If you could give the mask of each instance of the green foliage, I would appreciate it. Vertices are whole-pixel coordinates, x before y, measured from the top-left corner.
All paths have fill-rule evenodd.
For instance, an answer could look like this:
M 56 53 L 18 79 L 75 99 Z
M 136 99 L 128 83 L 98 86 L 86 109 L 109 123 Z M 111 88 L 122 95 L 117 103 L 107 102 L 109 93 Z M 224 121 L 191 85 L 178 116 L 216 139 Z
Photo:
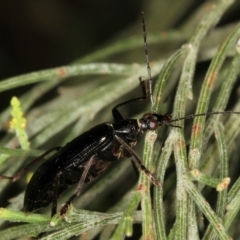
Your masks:
M 85 239 L 92 239 L 101 232 L 100 239 L 122 239 L 126 236 L 134 235 L 133 223 L 142 223 L 142 239 L 228 239 L 236 235 L 239 223 L 238 214 L 240 207 L 240 181 L 238 169 L 240 149 L 239 142 L 240 116 L 232 114 L 223 119 L 222 115 L 214 115 L 208 118 L 198 117 L 193 120 L 193 125 L 190 120 L 176 122 L 182 128 L 170 128 L 164 127 L 157 132 L 150 132 L 146 134 L 142 155 L 140 149 L 136 148 L 148 169 L 156 174 L 163 187 L 153 187 L 153 195 L 150 190 L 151 182 L 142 172 L 140 175 L 137 186 L 130 185 L 125 191 L 125 196 L 110 204 L 108 189 L 115 188 L 115 192 L 129 182 L 128 170 L 130 167 L 127 160 L 121 160 L 118 165 L 93 184 L 74 202 L 74 206 L 63 219 L 56 215 L 50 221 L 49 214 L 25 213 L 21 212 L 23 193 L 16 197 L 6 209 L 0 209 L 0 219 L 15 222 L 28 223 L 23 225 L 11 226 L 0 231 L 1 239 L 16 239 L 22 236 L 36 236 L 42 232 L 46 233 L 40 239 L 68 239 L 73 236 L 82 234 L 89 230 Z M 20 123 L 17 129 L 22 131 L 23 115 L 27 118 L 27 134 L 29 138 L 31 149 L 24 145 L 16 143 L 16 136 L 19 142 L 28 142 L 25 131 L 15 135 L 8 133 L 0 139 L 0 154 L 1 169 L 5 175 L 11 175 L 22 165 L 26 165 L 29 156 L 36 156 L 40 147 L 46 150 L 58 145 L 63 145 L 90 127 L 110 119 L 112 104 L 132 97 L 134 89 L 139 88 L 138 77 L 146 75 L 146 64 L 95 63 L 143 45 L 140 33 L 139 36 L 125 39 L 90 54 L 70 65 L 35 72 L 7 79 L 0 82 L 0 92 L 35 83 L 33 87 L 19 98 L 21 109 L 15 107 L 15 117 Z M 240 24 L 234 23 L 227 27 L 215 28 L 223 15 L 234 1 L 222 1 L 202 5 L 181 29 L 168 31 L 163 34 L 148 32 L 148 43 L 150 56 L 152 45 L 169 49 L 162 58 L 151 59 L 152 76 L 155 82 L 154 91 L 155 106 L 159 112 L 173 111 L 173 118 L 182 117 L 189 113 L 203 113 L 209 111 L 225 111 L 227 104 L 233 111 L 240 111 L 240 101 L 233 96 L 230 100 L 231 94 L 236 94 L 234 87 L 237 81 L 240 67 L 240 57 L 235 45 L 240 37 Z M 94 209 L 105 208 L 105 213 L 82 210 L 94 200 L 98 200 Z M 9 121 L 10 107 L 1 113 L 0 126 Z M 199 63 L 203 60 L 210 63 L 205 74 L 203 70 L 199 71 Z M 141 110 L 135 112 L 131 105 L 127 106 L 132 114 L 144 114 L 144 106 L 139 102 Z M 10 183 L 1 179 L 0 189 L 5 189 Z M 51 99 L 43 99 L 50 90 L 53 95 Z M 71 193 L 64 198 L 59 200 L 62 204 Z M 136 210 L 141 202 L 141 211 Z M 167 173 L 175 165 L 174 171 Z M 181 47 L 183 40 L 186 44 Z
M 18 101 L 17 97 L 13 97 L 11 101 L 12 110 L 11 113 L 12 119 L 10 123 L 10 129 L 14 129 L 16 133 L 17 138 L 19 139 L 20 147 L 25 150 L 28 150 L 30 145 L 28 139 L 28 137 L 25 130 L 26 126 L 26 118 L 23 117 L 23 113 L 21 108 L 19 100 Z

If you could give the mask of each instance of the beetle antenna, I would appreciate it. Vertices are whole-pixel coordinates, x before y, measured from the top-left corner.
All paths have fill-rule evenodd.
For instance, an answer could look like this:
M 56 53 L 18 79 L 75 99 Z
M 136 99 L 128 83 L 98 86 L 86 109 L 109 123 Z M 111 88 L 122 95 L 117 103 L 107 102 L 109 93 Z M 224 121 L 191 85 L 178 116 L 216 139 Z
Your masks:
M 142 20 L 142 25 L 143 35 L 144 45 L 145 57 L 147 66 L 148 76 L 148 87 L 149 95 L 152 107 L 154 114 L 156 111 L 156 110 L 154 106 L 153 96 L 152 85 L 151 69 L 150 67 L 149 60 L 148 49 L 147 40 L 146 25 L 145 23 L 144 12 L 141 12 Z
M 167 122 L 170 123 L 183 120 L 188 119 L 192 119 L 196 117 L 204 116 L 215 115 L 233 114 L 237 114 L 240 115 L 240 112 L 239 112 L 228 110 L 229 111 L 224 111 L 210 112 L 195 114 L 186 115 L 186 116 L 174 119 L 171 119 Z M 169 125 L 175 127 L 179 127 L 174 125 L 169 124 Z

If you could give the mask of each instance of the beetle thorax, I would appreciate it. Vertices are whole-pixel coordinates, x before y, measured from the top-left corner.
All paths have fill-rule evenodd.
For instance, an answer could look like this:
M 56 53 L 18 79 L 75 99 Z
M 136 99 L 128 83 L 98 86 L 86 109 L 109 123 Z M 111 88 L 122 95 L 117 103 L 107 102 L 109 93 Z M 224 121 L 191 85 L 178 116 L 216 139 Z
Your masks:
M 138 134 L 141 130 L 139 126 L 139 124 L 138 120 L 134 119 L 126 119 L 119 122 L 115 122 L 113 125 L 115 132 L 122 135 L 125 138 L 132 141 L 135 141 Z

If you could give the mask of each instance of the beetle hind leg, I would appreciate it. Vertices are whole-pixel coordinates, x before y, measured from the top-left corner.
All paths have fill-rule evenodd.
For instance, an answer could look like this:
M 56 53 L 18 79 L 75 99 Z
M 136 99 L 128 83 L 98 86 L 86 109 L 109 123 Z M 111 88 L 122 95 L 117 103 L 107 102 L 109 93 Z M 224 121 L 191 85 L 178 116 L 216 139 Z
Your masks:
M 90 168 L 93 162 L 93 160 L 96 156 L 97 155 L 93 155 L 84 167 L 84 170 L 79 181 L 76 189 L 73 195 L 69 198 L 67 202 L 64 203 L 60 211 L 60 216 L 61 216 L 65 215 L 68 210 L 70 206 L 70 205 L 76 197 L 80 195 L 82 188 L 83 185 L 88 174 Z

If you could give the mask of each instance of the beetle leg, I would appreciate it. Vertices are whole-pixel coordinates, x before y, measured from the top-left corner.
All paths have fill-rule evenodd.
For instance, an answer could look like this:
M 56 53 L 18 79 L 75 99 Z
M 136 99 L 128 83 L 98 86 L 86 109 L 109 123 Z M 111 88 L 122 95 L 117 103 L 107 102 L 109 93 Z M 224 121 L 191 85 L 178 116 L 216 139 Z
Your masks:
M 148 81 L 149 83 L 149 80 L 143 80 L 143 78 L 141 77 L 139 78 L 140 84 L 142 91 L 143 96 L 126 101 L 115 106 L 112 110 L 112 114 L 114 118 L 115 121 L 120 121 L 124 119 L 118 109 L 120 107 L 127 104 L 138 101 L 143 101 L 148 99 L 149 93 L 149 91 L 151 95 L 152 93 L 152 92 L 149 88 L 147 84 Z M 151 102 L 152 100 L 152 95 L 151 97 Z
M 140 168 L 146 175 L 155 186 L 162 186 L 161 184 L 154 176 L 144 165 L 142 161 L 136 152 L 129 146 L 127 142 L 124 141 L 121 137 L 116 134 L 115 133 L 115 137 L 120 144 L 128 151 L 137 162 Z
M 60 215 L 62 216 L 62 215 L 66 214 L 67 211 L 70 205 L 75 198 L 80 195 L 82 188 L 82 187 L 84 183 L 90 168 L 92 164 L 93 160 L 96 156 L 97 155 L 93 155 L 84 167 L 84 170 L 81 176 L 80 180 L 74 193 L 69 199 L 66 203 L 64 203 L 60 211 Z
M 52 217 L 56 214 L 57 210 L 57 201 L 59 196 L 58 194 L 58 190 L 60 182 L 60 178 L 62 174 L 62 172 L 60 172 L 56 175 L 55 180 L 55 188 L 53 200 L 52 204 L 51 217 Z
M 25 172 L 26 172 L 32 167 L 39 162 L 43 160 L 44 160 L 45 156 L 52 152 L 53 151 L 57 151 L 62 147 L 56 147 L 54 148 L 53 148 L 47 151 L 31 162 L 17 173 L 13 176 L 12 177 L 8 176 L 6 176 L 0 175 L 0 179 L 8 179 L 13 181 L 11 182 L 14 182 L 20 179 Z

